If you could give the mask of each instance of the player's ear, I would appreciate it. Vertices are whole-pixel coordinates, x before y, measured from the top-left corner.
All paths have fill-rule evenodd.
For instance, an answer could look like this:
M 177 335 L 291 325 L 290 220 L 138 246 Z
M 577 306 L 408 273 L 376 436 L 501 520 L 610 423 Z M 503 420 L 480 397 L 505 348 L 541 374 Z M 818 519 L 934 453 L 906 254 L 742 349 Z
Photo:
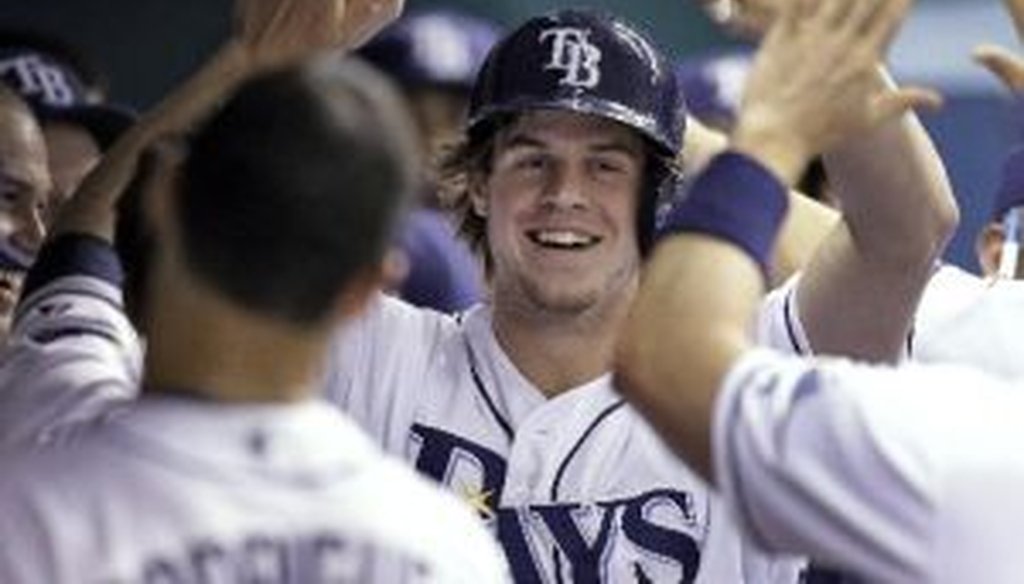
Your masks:
M 476 174 L 469 176 L 467 190 L 472 211 L 475 215 L 481 218 L 486 218 L 488 205 L 484 177 Z
M 975 249 L 978 262 L 983 275 L 987 277 L 995 276 L 998 270 L 1001 258 L 1002 248 L 1005 238 L 1003 227 L 997 223 L 988 223 L 978 235 L 975 242 Z

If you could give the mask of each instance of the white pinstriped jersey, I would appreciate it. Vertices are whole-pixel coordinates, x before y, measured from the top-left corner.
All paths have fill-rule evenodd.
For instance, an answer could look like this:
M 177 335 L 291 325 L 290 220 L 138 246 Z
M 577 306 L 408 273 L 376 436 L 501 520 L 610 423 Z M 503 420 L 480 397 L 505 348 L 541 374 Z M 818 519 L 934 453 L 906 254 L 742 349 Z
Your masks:
M 121 310 L 118 289 L 98 277 L 74 276 L 55 279 L 32 295 L 20 309 L 12 340 L 0 362 L 0 433 L 7 448 L 0 464 L 0 582 L 7 584 L 219 582 L 500 582 L 508 577 L 503 557 L 472 512 L 456 499 L 383 454 L 354 423 L 331 406 L 315 401 L 286 405 L 225 405 L 192 398 L 137 397 L 137 342 Z
M 763 350 L 750 353 L 731 369 L 716 404 L 714 449 L 717 477 L 727 502 L 757 543 L 771 550 L 804 553 L 860 574 L 866 582 L 947 584 L 973 582 L 992 584 L 1019 583 L 1024 569 L 1024 556 L 1018 548 L 1024 534 L 1024 392 L 1009 383 L 973 370 L 947 366 L 909 365 L 897 370 L 838 361 L 793 359 Z
M 391 452 L 404 456 L 420 471 L 447 486 L 475 506 L 502 543 L 518 582 L 685 582 L 726 583 L 796 582 L 799 564 L 786 560 L 771 560 L 744 545 L 724 509 L 702 481 L 663 445 L 646 422 L 614 390 L 607 374 L 549 400 L 521 374 L 500 347 L 492 331 L 489 308 L 480 305 L 458 319 L 411 307 L 383 297 L 363 320 L 340 336 L 327 379 L 328 397 L 348 412 Z M 765 328 L 785 340 L 786 331 L 770 324 Z M 781 311 L 784 294 L 765 305 Z M 782 317 L 763 320 L 783 324 Z

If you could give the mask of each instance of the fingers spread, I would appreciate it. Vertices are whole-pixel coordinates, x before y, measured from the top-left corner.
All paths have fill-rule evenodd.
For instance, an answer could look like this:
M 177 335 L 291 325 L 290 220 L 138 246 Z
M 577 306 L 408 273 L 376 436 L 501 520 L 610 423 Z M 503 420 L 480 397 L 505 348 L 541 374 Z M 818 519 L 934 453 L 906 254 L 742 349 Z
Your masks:
M 1009 50 L 999 46 L 986 44 L 975 48 L 973 55 L 975 60 L 985 67 L 996 76 L 1014 93 L 1024 93 L 1024 60 Z
M 877 48 L 878 54 L 884 54 L 890 45 L 906 16 L 913 0 L 882 0 L 878 3 L 878 7 L 864 23 L 864 36 L 870 45 Z

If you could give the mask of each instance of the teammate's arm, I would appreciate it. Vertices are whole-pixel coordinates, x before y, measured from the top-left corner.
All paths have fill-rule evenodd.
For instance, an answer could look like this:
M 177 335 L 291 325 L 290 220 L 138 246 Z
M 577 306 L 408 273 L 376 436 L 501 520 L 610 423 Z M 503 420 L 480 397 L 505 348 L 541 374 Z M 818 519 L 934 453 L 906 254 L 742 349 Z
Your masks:
M 118 140 L 65 208 L 27 279 L 9 343 L 0 358 L 0 443 L 37 441 L 56 428 L 104 414 L 121 401 L 135 397 L 140 356 L 138 339 L 123 312 L 121 266 L 112 246 L 117 202 L 135 173 L 139 153 L 161 135 L 185 130 L 247 76 L 300 59 L 339 43 L 359 41 L 396 15 L 403 0 L 239 0 L 236 33 L 201 69 Z
M 811 6 L 791 5 L 765 40 L 751 74 L 733 145 L 742 154 L 720 164 L 714 161 L 680 210 L 687 211 L 701 197 L 721 196 L 723 204 L 749 210 L 751 199 L 776 194 L 795 181 L 809 159 L 851 133 L 898 118 L 911 106 L 934 103 L 935 95 L 915 89 L 880 93 L 873 74 L 875 63 L 908 7 L 910 0 L 887 0 L 876 13 L 868 9 L 873 0 L 824 0 Z M 620 342 L 615 371 L 622 389 L 652 421 L 673 448 L 711 479 L 710 436 L 711 419 L 718 388 L 732 365 L 750 348 L 748 325 L 763 290 L 763 273 L 746 246 L 718 232 L 710 236 L 698 233 L 668 237 L 656 247 Z M 745 220 L 751 215 L 734 214 L 736 238 L 745 237 Z M 770 248 L 767 238 L 758 244 L 766 256 Z M 761 235 L 776 234 L 762 223 Z
M 806 267 L 819 245 L 832 233 L 840 219 L 840 214 L 835 210 L 806 196 L 798 191 L 790 189 L 790 210 L 785 221 L 774 252 L 769 274 L 772 287 L 781 285 L 796 273 Z M 708 128 L 693 117 L 688 117 L 682 159 L 684 176 L 695 176 L 716 155 L 729 149 L 729 138 L 715 130 Z
M 798 349 L 880 360 L 894 359 L 901 354 L 919 297 L 932 272 L 933 264 L 956 225 L 958 214 L 943 167 L 925 131 L 913 113 L 858 135 L 852 135 L 823 155 L 827 176 L 842 208 L 842 221 L 831 220 L 804 201 L 792 199 L 793 211 L 778 246 L 774 284 L 793 270 L 804 270 L 795 294 L 788 292 L 783 301 L 796 307 L 781 319 L 787 327 L 782 337 L 801 339 Z M 770 25 L 777 12 L 803 0 L 747 0 L 743 2 L 728 1 L 715 3 L 712 16 L 729 31 L 757 35 Z M 873 73 L 879 88 L 894 86 L 882 66 Z M 784 84 L 791 71 L 782 71 L 778 83 Z
M 803 272 L 796 290 L 800 318 L 811 346 L 816 353 L 836 354 L 875 361 L 896 359 L 902 352 L 920 296 L 957 221 L 958 212 L 942 162 L 916 115 L 909 113 L 844 141 L 823 155 L 829 182 L 842 207 L 842 219 L 819 247 Z M 873 75 L 879 92 L 891 91 L 894 86 L 880 67 Z

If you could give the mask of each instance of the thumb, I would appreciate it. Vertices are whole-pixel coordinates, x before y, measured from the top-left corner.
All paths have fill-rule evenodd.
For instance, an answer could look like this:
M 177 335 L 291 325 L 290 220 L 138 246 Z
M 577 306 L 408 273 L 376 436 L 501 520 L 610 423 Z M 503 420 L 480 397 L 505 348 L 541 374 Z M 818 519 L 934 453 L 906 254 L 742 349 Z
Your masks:
M 999 78 L 1003 84 L 1015 94 L 1024 92 L 1024 60 L 1011 51 L 996 45 L 985 44 L 977 47 L 973 53 L 974 59 Z

